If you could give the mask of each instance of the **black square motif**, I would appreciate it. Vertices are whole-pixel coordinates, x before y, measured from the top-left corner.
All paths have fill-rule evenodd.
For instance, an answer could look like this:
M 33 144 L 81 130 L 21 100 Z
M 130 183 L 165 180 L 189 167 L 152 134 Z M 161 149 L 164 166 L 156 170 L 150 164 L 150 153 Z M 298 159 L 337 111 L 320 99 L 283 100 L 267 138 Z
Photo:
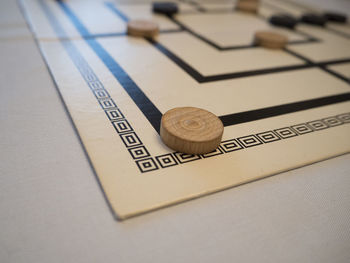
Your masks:
M 109 119 L 109 120 L 113 121 L 116 120 L 120 120 L 124 118 L 123 114 L 121 113 L 119 109 L 108 109 L 110 110 L 105 110 L 106 113 Z
M 173 166 L 178 164 L 178 163 L 174 157 L 169 153 L 170 154 L 166 154 L 158 156 L 155 157 L 157 161 L 163 169 L 164 168 L 165 168 Z
M 256 134 L 259 138 L 261 140 L 265 143 L 273 142 L 281 139 L 272 131 L 266 131 L 268 132 L 264 132 Z
M 290 128 L 288 127 L 284 127 L 286 128 L 282 128 L 274 130 L 277 135 L 283 139 L 291 138 L 292 137 L 297 136 L 297 133 Z
M 138 146 L 142 144 L 142 143 L 136 134 L 137 133 L 132 132 L 130 133 L 124 133 L 120 135 L 121 138 L 124 143 L 128 148 L 131 147 Z
M 206 158 L 214 156 L 223 154 L 223 152 L 220 148 L 220 145 L 218 148 L 211 152 L 204 154 L 201 155 L 203 156 L 201 157 Z
M 237 139 L 244 147 L 251 147 L 256 146 L 262 144 L 262 143 L 258 138 L 253 135 L 249 135 L 247 136 L 241 137 Z
M 110 98 L 111 99 L 107 99 L 99 100 L 99 102 L 100 104 L 103 109 L 113 108 L 117 107 L 116 106 L 113 100 Z
M 311 132 L 313 132 L 313 130 L 306 124 L 300 124 L 296 125 L 292 126 L 292 127 L 297 133 L 301 135 L 304 134 Z
M 88 84 L 91 90 L 92 88 L 92 90 L 99 89 L 104 89 L 104 88 L 101 82 L 100 81 L 96 81 L 94 82 L 88 82 Z
M 198 160 L 202 158 L 198 155 L 193 155 L 181 153 L 175 152 L 174 155 L 177 160 L 181 163 L 186 163 L 192 161 Z
M 97 99 L 106 99 L 110 97 L 107 91 L 105 90 L 95 90 L 93 91 Z
M 81 72 L 84 78 L 88 83 L 90 82 L 94 82 L 98 81 L 98 79 L 95 74 L 89 67 L 88 65 L 81 66 Z
M 136 163 L 138 167 L 142 173 L 156 170 L 159 168 L 153 159 L 154 158 L 149 158 L 145 159 L 136 161 Z
M 130 125 L 126 119 L 116 122 L 113 122 L 113 125 L 118 133 L 123 133 L 133 131 L 132 127 Z
M 224 151 L 225 152 L 227 153 L 230 152 L 236 151 L 239 150 L 244 148 L 234 139 L 230 139 L 232 140 L 228 140 L 221 142 L 220 146 L 221 146 Z
M 315 120 L 317 121 L 308 122 L 308 124 L 312 129 L 317 130 L 321 130 L 329 127 L 328 126 L 328 125 L 323 122 L 320 120 Z
M 139 147 L 128 149 L 133 159 L 137 159 L 144 158 L 150 156 L 149 152 L 147 150 L 144 146 L 139 146 Z
M 341 121 L 335 117 L 328 117 L 330 118 L 326 118 L 322 120 L 325 123 L 329 126 L 332 127 L 337 126 L 343 124 L 342 121 Z
M 344 113 L 346 114 L 341 114 L 336 116 L 338 119 L 345 123 L 349 123 L 350 121 L 350 113 Z

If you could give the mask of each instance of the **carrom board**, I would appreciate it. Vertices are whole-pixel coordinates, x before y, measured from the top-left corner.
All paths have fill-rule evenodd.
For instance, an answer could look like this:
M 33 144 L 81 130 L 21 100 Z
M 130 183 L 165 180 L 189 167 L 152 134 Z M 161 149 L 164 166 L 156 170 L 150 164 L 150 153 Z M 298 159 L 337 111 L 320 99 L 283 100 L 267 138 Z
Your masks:
M 300 24 L 293 30 L 274 27 L 267 22 L 271 15 L 282 12 L 297 16 L 310 11 L 320 11 L 288 1 L 265 0 L 261 2 L 258 14 L 249 14 L 236 11 L 232 2 L 216 1 L 178 1 L 179 13 L 172 17 L 151 13 L 151 2 L 145 1 L 112 2 L 77 0 L 58 1 L 48 0 L 24 0 L 20 3 L 52 76 L 75 125 L 109 203 L 118 218 L 122 219 L 242 184 L 348 152 L 350 148 L 350 24 L 338 24 L 330 22 L 324 27 Z M 225 126 L 223 139 L 217 151 L 201 155 L 188 155 L 171 151 L 161 141 L 159 135 L 160 121 L 163 113 L 173 107 L 192 106 L 208 110 L 219 116 Z M 131 37 L 126 34 L 126 21 L 137 18 L 151 19 L 160 24 L 160 35 L 153 40 Z M 287 47 L 281 50 L 269 50 L 252 44 L 253 36 L 256 30 L 271 30 L 283 33 L 290 38 Z

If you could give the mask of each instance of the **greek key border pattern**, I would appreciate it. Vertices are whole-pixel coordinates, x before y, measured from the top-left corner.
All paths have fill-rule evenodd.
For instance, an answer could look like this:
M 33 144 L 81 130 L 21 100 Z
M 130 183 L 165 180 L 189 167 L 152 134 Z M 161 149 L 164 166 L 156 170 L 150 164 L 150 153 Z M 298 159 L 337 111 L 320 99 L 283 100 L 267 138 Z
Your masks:
M 154 156 L 150 154 L 146 147 L 138 136 L 130 123 L 126 118 L 122 111 L 117 105 L 88 63 L 83 57 L 75 45 L 68 39 L 66 40 L 60 40 L 61 43 L 95 97 L 101 108 L 105 112 L 106 116 L 123 142 L 130 155 L 135 162 L 141 173 L 144 173 L 174 166 L 181 164 L 229 153 L 239 150 L 255 147 L 268 143 L 274 142 L 334 127 L 345 124 L 350 123 L 350 112 L 328 117 L 323 119 L 315 120 L 291 126 L 249 135 L 228 140 L 222 141 L 217 149 L 210 153 L 198 155 L 192 155 L 175 152 Z M 55 28 L 56 32 L 64 32 L 63 28 L 61 28 L 54 18 L 49 16 L 49 20 Z M 42 5 L 45 12 L 50 13 L 48 8 Z M 43 1 L 38 1 L 43 4 Z
M 153 171 L 164 168 L 172 167 L 194 161 L 208 158 L 241 150 L 259 146 L 269 143 L 287 139 L 330 128 L 345 124 L 350 123 L 350 112 L 324 118 L 294 125 L 249 135 L 228 140 L 222 141 L 217 149 L 210 153 L 198 155 L 192 155 L 175 152 L 154 156 L 151 155 L 136 133 L 129 121 L 125 117 L 122 111 L 117 105 L 96 75 L 71 41 L 64 44 L 73 62 L 76 66 L 104 112 L 112 125 L 124 144 L 139 169 L 143 173 Z

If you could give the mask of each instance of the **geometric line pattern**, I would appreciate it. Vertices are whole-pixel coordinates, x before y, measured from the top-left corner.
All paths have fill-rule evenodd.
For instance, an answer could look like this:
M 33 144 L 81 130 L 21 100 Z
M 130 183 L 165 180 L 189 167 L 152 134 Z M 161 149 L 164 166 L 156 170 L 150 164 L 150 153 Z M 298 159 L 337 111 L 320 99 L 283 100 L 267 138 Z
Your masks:
M 192 155 L 175 152 L 152 157 L 137 135 L 132 127 L 114 101 L 110 96 L 102 83 L 73 43 L 69 40 L 60 39 L 62 45 L 77 68 L 91 91 L 96 98 L 102 109 L 106 114 L 109 120 L 122 140 L 136 164 L 142 173 L 152 171 L 177 165 L 198 160 L 236 151 L 251 147 L 256 147 L 271 142 L 287 139 L 314 131 L 321 130 L 345 124 L 350 123 L 350 113 L 345 113 L 325 118 L 321 120 L 316 120 L 288 127 L 281 128 L 274 130 L 232 139 L 221 142 L 219 148 L 211 153 L 200 155 Z M 43 1 L 39 1 L 52 26 L 58 35 L 67 35 L 56 19 L 52 14 L 48 6 Z
M 246 148 L 256 146 L 262 144 L 262 142 L 258 139 L 259 138 L 253 135 L 249 135 L 247 136 L 241 137 L 237 139 L 241 144 L 242 145 Z
M 292 129 L 295 131 L 300 135 L 305 134 L 311 132 L 313 132 L 313 129 L 308 126 L 308 125 L 303 123 L 303 124 L 294 125 L 293 124 Z
M 280 138 L 280 137 L 276 135 L 273 131 L 266 131 L 268 132 L 264 132 L 256 134 L 259 139 L 265 143 L 268 143 L 273 142 L 281 139 Z
M 155 157 L 157 161 L 162 168 L 165 168 L 173 166 L 178 165 L 178 161 L 175 158 L 172 153 L 170 153 L 168 154 L 160 155 Z
M 222 141 L 217 149 L 210 153 L 199 155 L 192 155 L 175 152 L 163 155 L 155 156 L 161 168 L 164 168 L 176 165 L 194 161 L 219 155 L 229 153 L 248 148 L 262 145 L 265 143 L 269 143 L 287 139 L 317 131 L 345 124 L 350 123 L 350 113 L 345 113 L 336 116 L 332 116 L 319 120 L 312 121 L 278 129 L 271 131 L 262 132 L 228 140 Z M 166 159 L 166 162 L 162 161 L 162 157 Z
M 220 145 L 224 152 L 226 153 L 243 149 L 243 147 L 236 139 L 232 139 L 230 140 L 222 141 Z
M 282 128 L 274 130 L 275 132 L 280 138 L 285 139 L 293 137 L 298 135 L 292 128 L 288 127 L 283 127 L 285 128 Z
M 173 153 L 175 157 L 179 163 L 184 163 L 191 162 L 196 160 L 200 160 L 201 158 L 201 156 L 199 155 L 193 155 L 182 153 L 176 152 L 174 153 Z
M 308 124 L 313 130 L 318 131 L 316 130 L 321 130 L 325 129 L 329 127 L 326 123 L 320 120 L 316 120 L 314 121 L 308 122 Z

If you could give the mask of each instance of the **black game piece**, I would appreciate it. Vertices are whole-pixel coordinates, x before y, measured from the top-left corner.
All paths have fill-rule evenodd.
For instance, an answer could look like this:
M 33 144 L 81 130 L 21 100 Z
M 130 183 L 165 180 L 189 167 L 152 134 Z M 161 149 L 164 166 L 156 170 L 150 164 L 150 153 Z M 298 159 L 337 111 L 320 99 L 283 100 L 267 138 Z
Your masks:
M 154 2 L 153 5 L 153 11 L 154 13 L 158 13 L 168 15 L 173 15 L 177 13 L 178 13 L 178 7 L 176 3 L 170 2 Z
M 301 21 L 305 23 L 314 25 L 323 26 L 326 24 L 327 20 L 323 15 L 316 14 L 310 13 L 309 13 L 302 15 L 301 20 Z
M 346 23 L 347 21 L 347 16 L 344 14 L 332 12 L 328 12 L 324 13 L 325 18 L 329 21 L 341 23 Z
M 285 14 L 278 14 L 270 17 L 269 22 L 274 25 L 277 26 L 284 27 L 292 29 L 294 29 L 294 28 L 298 22 L 298 20 L 292 16 Z

